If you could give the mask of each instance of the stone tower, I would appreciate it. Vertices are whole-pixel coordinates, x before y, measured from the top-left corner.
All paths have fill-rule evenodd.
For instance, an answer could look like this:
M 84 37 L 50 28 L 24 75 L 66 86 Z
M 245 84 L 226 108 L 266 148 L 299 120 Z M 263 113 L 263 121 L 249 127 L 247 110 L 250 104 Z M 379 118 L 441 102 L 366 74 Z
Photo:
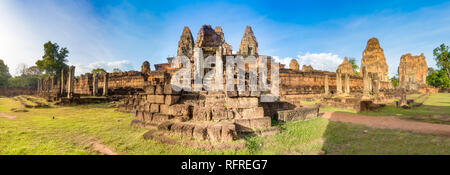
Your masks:
M 184 27 L 182 34 L 178 43 L 177 55 L 179 56 L 184 55 L 192 59 L 194 48 L 194 42 L 192 34 L 189 28 L 187 27 L 188 26 Z
M 151 71 L 150 67 L 150 63 L 148 61 L 144 61 L 141 67 L 141 72 L 143 73 L 147 73 Z
M 365 50 L 363 52 L 363 56 L 361 62 L 361 67 L 366 67 L 366 71 L 371 74 L 377 74 L 380 80 L 383 81 L 388 81 L 388 66 L 386 63 L 386 58 L 385 58 L 383 49 L 380 47 L 379 40 L 376 38 L 371 38 L 367 43 Z
M 226 43 L 223 31 L 221 27 L 219 26 L 217 26 L 214 31 L 219 35 L 222 43 L 223 53 L 222 51 L 223 55 L 232 55 L 232 46 L 227 43 Z
M 202 49 L 203 53 L 203 57 L 205 58 L 209 56 L 214 56 L 216 53 L 217 49 L 223 44 L 222 39 L 222 37 L 214 31 L 210 25 L 203 25 L 199 31 L 197 37 L 195 44 L 195 47 L 200 48 Z
M 399 84 L 401 88 L 411 89 L 413 90 L 417 90 L 418 86 L 425 85 L 426 83 L 426 76 L 428 69 L 425 57 L 423 53 L 419 56 L 412 56 L 412 54 L 408 53 L 409 54 L 402 55 L 400 60 L 400 64 L 398 68 Z
M 338 70 L 343 74 L 345 74 L 354 75 L 354 70 L 353 72 L 352 64 L 349 62 L 347 57 L 346 56 L 343 62 L 343 63 L 338 66 Z
M 299 70 L 299 65 L 297 61 L 298 60 L 293 59 L 290 61 L 289 68 L 289 69 L 294 70 L 300 71 Z
M 241 55 L 245 57 L 252 55 L 256 57 L 258 57 L 258 44 L 253 32 L 250 26 L 246 26 L 243 38 L 242 38 L 239 49 L 239 55 Z

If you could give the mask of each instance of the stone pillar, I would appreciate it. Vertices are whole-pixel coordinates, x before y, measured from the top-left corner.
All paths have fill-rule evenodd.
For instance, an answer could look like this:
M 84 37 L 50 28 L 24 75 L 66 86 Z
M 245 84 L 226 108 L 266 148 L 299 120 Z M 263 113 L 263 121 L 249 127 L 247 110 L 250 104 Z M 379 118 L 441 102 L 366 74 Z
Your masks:
M 103 92 L 103 96 L 107 96 L 108 94 L 108 73 L 104 73 L 104 81 Z
M 98 94 L 98 77 L 97 73 L 94 73 L 93 76 L 93 91 L 92 95 L 95 96 Z
M 369 91 L 370 81 L 368 76 L 368 72 L 363 69 L 362 74 L 363 72 L 363 98 L 368 98 L 370 95 Z
M 68 98 L 72 98 L 73 96 L 74 84 L 73 86 L 74 82 L 74 76 L 75 68 L 74 66 L 70 66 L 69 68 L 69 72 L 68 83 L 67 96 Z
M 61 96 L 64 94 L 65 90 L 65 77 L 64 79 L 65 74 L 65 70 L 63 68 L 61 71 L 61 84 L 60 82 L 61 88 L 60 86 L 61 92 Z
M 374 82 L 372 86 L 374 94 L 377 95 L 378 95 L 380 86 L 380 77 L 377 75 L 375 75 L 374 78 L 373 82 Z
M 329 88 L 328 79 L 328 75 L 325 75 L 325 80 L 324 85 L 325 91 L 325 95 L 328 95 L 329 93 Z
M 341 94 L 342 92 L 342 81 L 341 74 L 339 71 L 336 75 L 336 82 L 337 90 L 337 94 Z
M 203 63 L 204 61 L 203 54 L 203 50 L 200 48 L 196 47 L 195 49 L 194 47 L 194 73 L 193 71 L 194 82 L 193 87 L 194 91 L 201 91 L 203 88 L 203 83 L 204 71 L 203 67 L 204 67 Z
M 216 91 L 220 91 L 224 90 L 224 85 L 223 78 L 224 74 L 223 69 L 223 62 L 222 58 L 223 54 L 223 48 L 220 46 L 218 50 L 216 52 L 215 69 L 215 86 L 214 90 Z
M 349 79 L 349 74 L 345 74 L 345 82 L 344 80 L 345 89 L 344 89 L 346 94 L 350 94 L 350 90 Z

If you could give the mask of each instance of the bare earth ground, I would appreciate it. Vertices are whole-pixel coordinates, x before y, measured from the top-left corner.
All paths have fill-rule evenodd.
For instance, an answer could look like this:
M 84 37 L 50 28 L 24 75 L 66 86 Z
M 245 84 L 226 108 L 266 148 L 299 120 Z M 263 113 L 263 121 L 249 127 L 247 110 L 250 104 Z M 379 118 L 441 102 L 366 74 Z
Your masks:
M 117 153 L 111 150 L 111 149 L 104 145 L 96 141 L 91 141 L 91 145 L 93 148 L 95 150 L 103 154 L 108 155 L 118 155 Z
M 5 114 L 7 113 L 1 113 L 0 111 L 0 117 L 4 117 L 9 119 L 13 119 L 17 117 L 16 116 Z
M 428 134 L 439 135 L 450 136 L 450 125 L 440 124 L 436 124 L 406 120 L 403 120 L 396 117 L 382 117 L 378 116 L 376 117 L 359 115 L 357 114 L 344 113 L 334 112 L 324 112 L 323 117 L 328 119 L 331 121 L 347 122 L 348 123 L 361 124 L 370 127 L 384 129 L 396 129 Z

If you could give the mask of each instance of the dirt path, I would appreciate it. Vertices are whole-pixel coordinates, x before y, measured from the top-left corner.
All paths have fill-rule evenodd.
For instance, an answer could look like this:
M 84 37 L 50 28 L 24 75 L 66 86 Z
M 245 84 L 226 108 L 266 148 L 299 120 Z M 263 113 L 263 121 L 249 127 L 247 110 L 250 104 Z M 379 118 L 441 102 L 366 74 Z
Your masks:
M 359 124 L 375 128 L 386 129 L 396 129 L 429 134 L 450 136 L 450 125 L 440 124 L 434 124 L 430 123 L 413 121 L 405 120 L 400 119 L 396 117 L 368 116 L 359 115 L 355 114 L 344 113 L 334 112 L 323 112 L 323 117 L 328 119 L 331 121 L 335 121 L 352 123 Z
M 9 119 L 13 119 L 17 117 L 16 116 L 5 114 L 7 113 L 0 113 L 0 117 L 4 117 Z
M 118 155 L 118 154 L 110 149 L 106 146 L 102 144 L 97 142 L 98 141 L 91 141 L 90 144 L 94 150 L 95 150 L 103 154 L 110 155 Z

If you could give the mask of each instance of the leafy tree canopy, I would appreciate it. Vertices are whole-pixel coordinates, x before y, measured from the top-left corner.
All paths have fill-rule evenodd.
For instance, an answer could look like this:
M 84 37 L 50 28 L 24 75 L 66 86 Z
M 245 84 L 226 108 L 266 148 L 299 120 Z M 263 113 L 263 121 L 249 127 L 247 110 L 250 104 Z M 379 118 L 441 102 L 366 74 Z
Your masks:
M 65 63 L 69 60 L 66 59 L 69 53 L 69 51 L 65 48 L 60 48 L 58 44 L 57 43 L 53 43 L 50 41 L 44 44 L 44 56 L 42 56 L 42 59 L 37 61 L 36 64 L 37 67 L 40 72 L 44 72 L 46 76 L 55 75 L 56 75 L 59 79 L 61 75 L 60 73 L 62 69 L 66 70 L 67 73 L 68 71 L 68 65 Z
M 116 72 L 121 72 L 123 71 L 118 68 L 114 68 L 113 71 L 113 72 L 118 73 Z
M 98 75 L 106 73 L 106 70 L 102 68 L 97 68 L 92 70 L 92 74 L 100 74 Z
M 4 86 L 7 85 L 8 81 L 8 80 L 11 76 L 9 72 L 9 68 L 4 62 L 1 58 L 0 61 L 0 86 Z
M 437 64 L 438 67 L 445 70 L 447 74 L 447 77 L 450 77 L 450 60 L 449 47 L 444 44 L 441 44 L 441 45 L 433 50 L 434 59 L 436 60 Z
M 398 77 L 397 75 L 396 75 L 389 80 L 392 82 L 394 87 L 398 87 L 399 82 Z
M 356 63 L 356 59 L 354 58 L 350 58 L 349 61 L 352 65 L 352 68 L 356 76 L 357 74 L 359 76 L 360 75 L 359 70 L 358 72 L 359 67 Z
M 448 75 L 447 71 L 444 69 L 439 70 L 441 71 L 437 71 L 427 76 L 426 80 L 428 85 L 430 85 L 439 88 L 449 88 L 450 86 L 450 80 L 447 75 Z

